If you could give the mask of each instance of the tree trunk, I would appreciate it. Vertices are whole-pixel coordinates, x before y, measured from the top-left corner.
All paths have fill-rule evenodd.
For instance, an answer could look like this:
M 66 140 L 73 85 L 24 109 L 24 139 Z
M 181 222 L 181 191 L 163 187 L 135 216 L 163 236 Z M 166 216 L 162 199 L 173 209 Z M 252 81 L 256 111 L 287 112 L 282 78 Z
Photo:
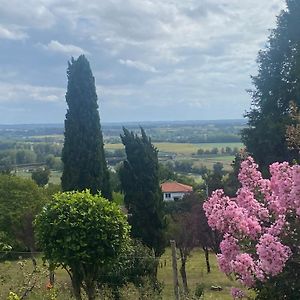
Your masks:
M 33 265 L 34 270 L 36 270 L 37 266 L 37 262 L 35 257 L 34 254 L 34 250 L 31 246 L 29 249 L 30 250 L 31 258 Z
M 81 281 L 77 275 L 76 274 L 72 274 L 71 280 L 74 294 L 74 296 L 76 300 L 82 300 L 81 293 Z
M 95 282 L 91 279 L 87 279 L 89 280 L 85 280 L 85 291 L 88 297 L 88 300 L 95 300 L 96 298 L 96 289 Z
M 207 273 L 210 273 L 211 271 L 209 259 L 209 253 L 208 248 L 209 247 L 203 246 L 203 248 L 205 256 L 207 271 Z
M 184 292 L 187 296 L 188 292 L 188 286 L 186 272 L 186 257 L 183 250 L 180 247 L 181 263 L 180 272 L 182 279 L 183 286 Z
M 49 263 L 49 282 L 52 287 L 54 287 L 55 279 L 55 274 L 54 272 L 55 268 L 54 264 L 51 263 L 51 261 L 47 262 Z

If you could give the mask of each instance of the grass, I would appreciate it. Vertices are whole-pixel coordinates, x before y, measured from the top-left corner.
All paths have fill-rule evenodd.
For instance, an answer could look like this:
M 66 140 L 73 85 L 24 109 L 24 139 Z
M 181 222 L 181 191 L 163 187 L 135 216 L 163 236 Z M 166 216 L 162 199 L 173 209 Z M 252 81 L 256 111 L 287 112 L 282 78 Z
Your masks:
M 193 295 L 197 284 L 203 284 L 205 288 L 203 300 L 227 300 L 231 299 L 230 292 L 231 287 L 241 287 L 236 281 L 231 280 L 218 270 L 216 259 L 214 254 L 210 254 L 211 269 L 211 273 L 207 275 L 204 256 L 202 250 L 193 251 L 187 262 L 187 270 L 188 284 L 191 296 Z M 24 292 L 24 288 L 32 270 L 32 264 L 30 259 L 19 259 L 16 260 L 0 262 L 0 299 L 6 300 L 9 291 L 13 291 L 20 295 Z M 158 268 L 158 279 L 163 282 L 164 286 L 161 299 L 166 300 L 174 299 L 173 286 L 173 280 L 171 252 L 169 247 L 160 260 L 162 266 Z M 38 259 L 39 271 L 31 281 L 36 280 L 36 286 L 26 299 L 31 300 L 45 300 L 51 299 L 49 290 L 46 287 L 48 280 L 48 271 L 42 264 L 42 260 L 40 256 Z M 56 271 L 56 285 L 58 292 L 57 300 L 71 300 L 71 286 L 68 274 L 61 268 Z M 129 286 L 123 290 L 123 295 L 122 299 L 133 300 L 138 299 L 138 295 L 136 290 Z M 221 286 L 223 291 L 211 291 L 210 286 Z M 180 289 L 182 290 L 181 278 L 179 271 L 180 260 L 177 260 Z M 112 299 L 108 297 L 101 297 L 101 299 Z
M 62 173 L 61 171 L 57 171 L 51 170 L 49 181 L 49 183 L 56 184 L 58 184 L 58 186 L 61 182 L 61 177 Z M 31 179 L 31 172 L 28 172 L 24 169 L 17 169 L 16 174 L 19 176 L 26 178 Z
M 201 250 L 193 251 L 187 262 L 186 270 L 187 270 L 188 285 L 190 290 L 191 295 L 193 295 L 197 284 L 203 284 L 205 289 L 204 292 L 204 297 L 201 299 L 208 300 L 227 300 L 232 299 L 230 293 L 231 287 L 241 287 L 238 282 L 230 279 L 225 275 L 219 271 L 217 264 L 216 257 L 214 254 L 210 254 L 211 273 L 207 275 L 204 255 Z M 158 275 L 159 280 L 163 281 L 164 285 L 163 296 L 163 300 L 174 299 L 173 284 L 173 279 L 171 259 L 171 252 L 169 248 L 161 258 L 163 266 L 166 259 L 166 266 L 159 268 Z M 179 281 L 180 288 L 182 291 L 182 283 L 179 271 L 180 260 L 177 260 Z M 223 290 L 221 291 L 210 291 L 211 286 L 221 286 Z

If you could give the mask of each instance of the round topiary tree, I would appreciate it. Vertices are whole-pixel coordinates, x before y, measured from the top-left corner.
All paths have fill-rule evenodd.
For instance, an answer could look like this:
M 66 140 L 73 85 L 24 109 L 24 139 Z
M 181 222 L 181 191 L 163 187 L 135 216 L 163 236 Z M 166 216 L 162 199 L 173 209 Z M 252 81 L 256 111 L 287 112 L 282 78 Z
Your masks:
M 92 195 L 88 190 L 80 192 L 72 192 L 58 193 L 53 196 L 53 201 L 46 205 L 44 209 L 36 218 L 36 229 L 38 242 L 44 252 L 45 259 L 46 259 L 56 266 L 62 266 L 68 273 L 71 279 L 75 297 L 77 300 L 81 299 L 81 289 L 83 288 L 90 300 L 95 299 L 97 278 L 100 273 L 102 268 L 115 261 L 125 250 L 129 243 L 129 226 L 126 220 L 126 216 L 121 212 L 117 205 L 103 198 L 100 194 L 96 195 Z

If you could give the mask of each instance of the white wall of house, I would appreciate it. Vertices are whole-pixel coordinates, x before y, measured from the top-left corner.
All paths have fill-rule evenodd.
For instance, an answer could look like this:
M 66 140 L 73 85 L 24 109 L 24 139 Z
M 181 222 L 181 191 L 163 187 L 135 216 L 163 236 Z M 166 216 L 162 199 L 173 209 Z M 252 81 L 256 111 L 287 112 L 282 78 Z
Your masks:
M 182 199 L 184 195 L 188 194 L 187 193 L 181 192 L 177 192 L 175 193 L 163 193 L 163 200 L 166 201 L 174 201 L 176 199 Z

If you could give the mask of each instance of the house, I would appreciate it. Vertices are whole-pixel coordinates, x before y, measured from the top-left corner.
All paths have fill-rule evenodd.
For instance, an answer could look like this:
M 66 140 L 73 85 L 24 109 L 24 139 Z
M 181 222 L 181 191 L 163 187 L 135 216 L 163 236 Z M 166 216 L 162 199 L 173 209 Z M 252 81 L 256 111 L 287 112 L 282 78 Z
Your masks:
M 165 182 L 161 184 L 161 188 L 163 195 L 163 200 L 166 201 L 172 201 L 182 199 L 184 195 L 185 195 L 192 192 L 193 190 L 192 186 L 187 185 L 173 181 L 171 182 Z

